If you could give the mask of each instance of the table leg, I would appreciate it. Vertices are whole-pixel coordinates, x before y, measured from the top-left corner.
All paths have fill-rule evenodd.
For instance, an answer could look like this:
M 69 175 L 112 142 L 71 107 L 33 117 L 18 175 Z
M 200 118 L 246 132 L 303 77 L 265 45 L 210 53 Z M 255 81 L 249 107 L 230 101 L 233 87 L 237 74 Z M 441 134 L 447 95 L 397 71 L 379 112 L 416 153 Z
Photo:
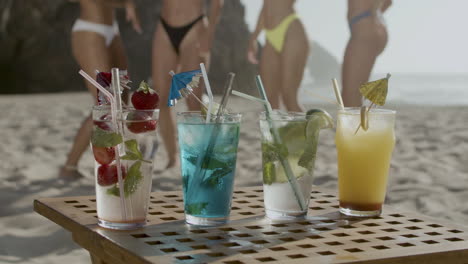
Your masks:
M 91 253 L 90 252 L 91 263 L 94 264 L 106 264 L 106 262 L 102 261 L 99 257 Z

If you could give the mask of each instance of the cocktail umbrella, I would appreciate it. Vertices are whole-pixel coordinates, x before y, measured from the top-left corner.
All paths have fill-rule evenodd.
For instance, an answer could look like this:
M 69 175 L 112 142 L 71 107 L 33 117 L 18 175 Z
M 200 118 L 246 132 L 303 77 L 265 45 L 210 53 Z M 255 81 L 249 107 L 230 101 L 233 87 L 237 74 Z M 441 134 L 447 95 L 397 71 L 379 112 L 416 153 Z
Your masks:
M 204 105 L 201 101 L 193 92 L 193 88 L 197 88 L 199 84 L 199 80 L 202 75 L 201 70 L 191 70 L 193 71 L 183 72 L 176 74 L 171 71 L 170 73 L 172 76 L 172 81 L 168 101 L 168 106 L 174 106 L 180 98 L 187 98 L 191 94 L 203 105 Z
M 363 84 L 359 89 L 362 96 L 372 102 L 369 107 L 365 106 L 362 106 L 360 111 L 361 121 L 355 132 L 355 135 L 361 126 L 365 132 L 368 128 L 368 112 L 374 105 L 378 105 L 383 106 L 385 103 L 388 90 L 388 79 L 392 76 L 389 74 L 384 78 Z
M 388 79 L 389 79 L 391 75 L 387 74 L 388 75 L 384 78 L 374 81 L 363 84 L 359 89 L 362 96 L 370 101 L 374 104 L 376 104 L 382 106 L 385 104 L 387 94 L 388 90 Z

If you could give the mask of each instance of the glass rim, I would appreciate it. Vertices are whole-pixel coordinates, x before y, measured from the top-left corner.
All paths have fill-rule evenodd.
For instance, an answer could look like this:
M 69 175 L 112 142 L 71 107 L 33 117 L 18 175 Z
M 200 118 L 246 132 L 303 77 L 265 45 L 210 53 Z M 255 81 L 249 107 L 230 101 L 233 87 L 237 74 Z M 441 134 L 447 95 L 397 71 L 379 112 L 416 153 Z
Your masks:
M 276 112 L 270 113 L 270 119 L 274 121 L 294 121 L 303 120 L 307 118 L 306 112 L 286 111 L 288 112 Z M 260 120 L 266 120 L 266 111 L 262 111 L 260 114 Z M 294 119 L 289 119 L 292 118 Z
M 201 113 L 201 111 L 183 111 L 181 112 L 177 112 L 176 115 L 177 117 L 181 116 L 206 116 L 206 115 Z M 240 113 L 226 113 L 222 114 L 223 117 L 227 117 L 236 118 L 240 117 L 243 115 Z M 212 117 L 216 116 L 212 114 Z
M 380 108 L 372 108 L 369 110 L 369 114 L 374 115 L 394 115 L 396 114 L 396 110 Z M 361 107 L 346 107 L 343 109 L 338 109 L 338 114 L 356 115 L 360 115 L 360 111 Z
M 136 109 L 133 107 L 123 107 L 121 111 L 117 111 L 120 112 L 128 112 L 132 111 L 149 112 L 155 112 L 159 113 L 160 111 L 160 109 L 159 108 L 153 109 Z M 101 111 L 107 110 L 111 111 L 111 109 L 110 105 L 94 105 L 92 108 L 92 110 L 96 110 Z

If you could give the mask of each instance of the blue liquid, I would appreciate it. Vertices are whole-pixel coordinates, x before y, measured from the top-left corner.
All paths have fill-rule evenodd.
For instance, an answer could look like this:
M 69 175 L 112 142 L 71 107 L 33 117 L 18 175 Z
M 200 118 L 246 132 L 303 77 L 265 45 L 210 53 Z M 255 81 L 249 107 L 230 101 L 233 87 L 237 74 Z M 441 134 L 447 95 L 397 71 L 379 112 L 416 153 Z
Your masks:
M 179 142 L 181 159 L 181 168 L 183 183 L 185 213 L 193 216 L 207 218 L 227 218 L 230 212 L 237 153 L 239 134 L 239 123 L 210 124 L 190 123 L 178 123 Z

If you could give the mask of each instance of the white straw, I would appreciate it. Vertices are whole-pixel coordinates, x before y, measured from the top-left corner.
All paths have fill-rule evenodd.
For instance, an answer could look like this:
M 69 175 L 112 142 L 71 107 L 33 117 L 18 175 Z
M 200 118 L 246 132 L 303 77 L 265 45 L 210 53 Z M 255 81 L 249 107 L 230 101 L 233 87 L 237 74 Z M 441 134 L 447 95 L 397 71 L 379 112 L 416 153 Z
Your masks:
M 258 98 L 241 92 L 234 90 L 233 89 L 232 94 L 240 97 L 241 97 L 245 99 L 259 102 L 263 104 L 265 104 L 267 103 L 263 100 Z
M 336 79 L 337 78 L 332 78 L 333 86 L 336 98 L 337 98 L 337 101 L 342 110 L 344 110 L 344 104 L 342 99 L 341 94 L 338 83 Z
M 100 91 L 106 96 L 109 101 L 110 102 L 114 102 L 114 96 L 91 77 L 84 71 L 80 69 L 79 74 L 81 75 L 92 84 Z M 112 120 L 114 127 L 117 127 L 116 116 L 116 112 L 115 105 L 111 103 L 111 110 Z
M 120 74 L 118 68 L 111 68 L 112 77 L 111 86 L 113 90 L 114 94 L 114 103 L 116 107 L 117 113 L 116 111 L 117 121 L 117 132 L 123 136 L 123 129 L 120 122 L 117 120 L 122 120 L 122 104 L 121 99 Z M 121 167 L 120 153 L 120 149 L 117 145 L 115 155 L 117 166 L 117 171 L 119 190 L 123 221 L 127 219 L 127 213 L 128 211 L 126 207 L 124 192 L 124 182 Z
M 209 82 L 208 77 L 204 63 L 200 63 L 200 66 L 202 73 L 205 85 L 208 95 L 209 100 L 208 107 L 208 111 L 206 121 L 207 124 L 209 122 L 211 117 L 211 113 L 213 101 L 213 96 Z

